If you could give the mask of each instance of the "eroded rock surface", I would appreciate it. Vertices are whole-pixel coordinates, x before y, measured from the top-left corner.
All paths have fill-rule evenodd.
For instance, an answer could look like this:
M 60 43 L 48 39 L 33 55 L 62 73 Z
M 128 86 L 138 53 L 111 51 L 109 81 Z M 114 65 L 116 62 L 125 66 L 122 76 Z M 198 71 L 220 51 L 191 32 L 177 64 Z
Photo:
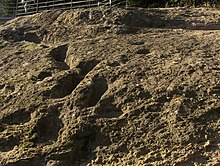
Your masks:
M 220 165 L 220 72 L 220 12 L 216 9 L 206 9 L 202 8 L 194 9 L 183 8 L 161 9 L 145 9 L 95 8 L 90 10 L 56 11 L 40 13 L 32 16 L 20 17 L 10 21 L 0 26 L 0 165 L 15 166 L 67 166 L 90 165 Z

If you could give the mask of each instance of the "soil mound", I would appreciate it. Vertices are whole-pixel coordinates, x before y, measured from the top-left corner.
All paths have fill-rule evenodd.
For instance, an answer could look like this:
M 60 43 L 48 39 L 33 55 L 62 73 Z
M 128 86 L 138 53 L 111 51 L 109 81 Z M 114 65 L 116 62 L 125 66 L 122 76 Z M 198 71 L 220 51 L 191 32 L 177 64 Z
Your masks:
M 0 165 L 15 166 L 66 166 L 89 165 L 220 165 L 220 159 L 220 62 L 220 13 L 217 9 L 197 8 L 146 9 L 98 8 L 90 9 L 66 11 L 48 11 L 30 16 L 20 17 L 7 22 L 0 26 L 0 150 Z

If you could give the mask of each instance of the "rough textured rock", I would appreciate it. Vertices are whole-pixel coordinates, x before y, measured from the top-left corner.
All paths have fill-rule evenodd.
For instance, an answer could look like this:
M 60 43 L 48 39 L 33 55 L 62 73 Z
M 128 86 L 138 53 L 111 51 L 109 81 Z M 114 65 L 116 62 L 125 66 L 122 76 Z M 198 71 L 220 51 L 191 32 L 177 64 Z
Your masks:
M 158 9 L 145 9 L 96 8 L 89 10 L 82 10 L 45 12 L 30 16 L 16 18 L 0 26 L 0 154 L 0 165 L 15 166 L 33 165 L 40 166 L 114 165 L 220 165 L 220 159 L 220 72 L 220 12 L 216 9 L 200 8 L 196 9 L 184 8 Z

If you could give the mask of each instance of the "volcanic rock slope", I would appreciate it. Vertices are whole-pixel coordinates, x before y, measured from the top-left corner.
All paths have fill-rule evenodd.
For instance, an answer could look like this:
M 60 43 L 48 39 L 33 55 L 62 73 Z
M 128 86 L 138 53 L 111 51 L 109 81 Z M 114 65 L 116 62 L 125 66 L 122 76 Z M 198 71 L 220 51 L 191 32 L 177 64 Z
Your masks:
M 200 8 L 196 9 L 182 8 L 160 9 L 146 9 L 98 8 L 82 10 L 43 12 L 35 15 L 16 18 L 0 26 L 0 165 L 13 166 L 49 166 L 120 165 L 124 166 L 131 165 L 220 165 L 220 97 L 220 12 L 216 9 L 208 9 Z

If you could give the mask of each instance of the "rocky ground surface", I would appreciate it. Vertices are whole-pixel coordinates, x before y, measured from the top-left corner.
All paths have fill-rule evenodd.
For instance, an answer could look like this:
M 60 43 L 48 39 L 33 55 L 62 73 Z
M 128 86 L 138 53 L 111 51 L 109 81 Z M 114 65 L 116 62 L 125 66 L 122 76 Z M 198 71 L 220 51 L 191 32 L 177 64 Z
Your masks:
M 220 165 L 220 21 L 220 11 L 216 9 L 200 8 L 196 9 L 184 8 L 158 9 L 147 9 L 94 8 L 94 9 L 66 11 L 48 11 L 34 15 L 16 18 L 0 26 L 0 166 L 61 166 L 106 165 L 147 165 L 174 165 L 178 166 L 203 165 Z

